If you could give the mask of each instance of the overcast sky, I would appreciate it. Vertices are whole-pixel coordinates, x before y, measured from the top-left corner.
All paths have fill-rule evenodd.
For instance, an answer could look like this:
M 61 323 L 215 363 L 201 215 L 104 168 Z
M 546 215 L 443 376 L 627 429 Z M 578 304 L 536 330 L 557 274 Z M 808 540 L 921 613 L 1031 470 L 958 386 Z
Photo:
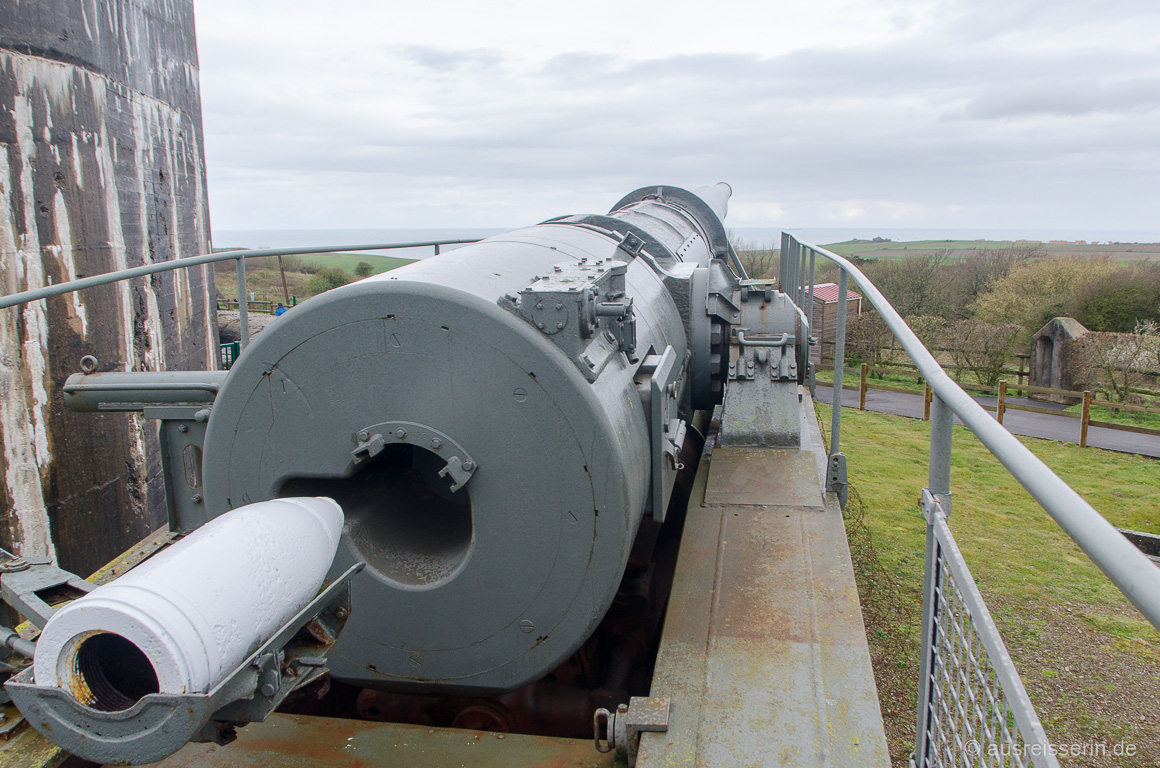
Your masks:
M 454 0 L 371 2 L 276 0 L 195 0 L 211 211 L 214 228 L 511 227 L 566 213 L 601 212 L 630 190 L 655 182 L 692 187 L 725 179 L 734 189 L 729 225 L 783 227 L 1045 228 L 1107 230 L 1160 230 L 1160 3 L 1155 0 L 782 0 L 551 3 L 547 0 Z

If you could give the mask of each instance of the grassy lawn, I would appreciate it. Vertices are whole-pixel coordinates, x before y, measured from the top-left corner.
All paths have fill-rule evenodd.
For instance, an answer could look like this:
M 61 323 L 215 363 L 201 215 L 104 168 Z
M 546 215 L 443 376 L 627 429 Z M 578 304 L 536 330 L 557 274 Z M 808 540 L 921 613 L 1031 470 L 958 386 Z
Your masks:
M 1104 403 L 1097 405 L 1094 401 L 1090 411 L 1090 419 L 1094 421 L 1101 421 L 1153 429 L 1160 429 L 1160 413 L 1146 413 L 1117 409 Z M 1078 414 L 1082 412 L 1082 405 L 1069 406 L 1066 411 Z
M 904 372 L 874 373 L 868 374 L 868 385 L 881 385 L 914 390 L 918 395 L 925 392 L 925 383 L 917 371 L 912 373 Z M 976 382 L 972 374 L 966 373 L 958 383 L 966 391 L 972 394 L 994 396 L 994 393 L 971 387 Z M 857 388 L 860 384 L 860 368 L 856 365 L 845 368 L 843 379 L 845 385 Z M 833 381 L 833 370 L 817 370 L 815 376 L 817 382 L 832 385 Z M 1017 396 L 1018 386 L 1013 379 L 1008 385 L 1009 396 Z
M 1062 766 L 1157 766 L 1160 752 L 1160 635 L 1134 608 L 968 430 L 955 427 L 952 469 L 953 511 L 950 525 L 1053 742 L 1106 741 L 1110 747 L 1119 739 L 1137 745 L 1135 757 L 1060 757 Z M 848 527 L 894 765 L 902 765 L 913 744 L 915 695 L 925 530 L 917 499 L 927 477 L 929 425 L 915 420 L 847 409 L 843 414 L 843 445 L 856 498 L 848 509 Z M 1160 534 L 1160 461 L 1025 437 L 1019 439 L 1116 526 Z M 818 404 L 822 424 L 829 424 L 829 406 Z
M 412 262 L 414 259 L 401 258 L 363 253 L 337 253 L 333 254 L 320 254 L 306 255 L 297 257 L 304 263 L 312 266 L 338 268 L 353 276 L 357 265 L 361 262 L 366 262 L 372 265 L 374 274 L 378 274 Z
M 372 265 L 375 275 L 412 262 L 414 260 L 368 254 L 340 253 L 336 254 L 321 254 L 292 257 L 310 266 L 339 268 L 353 278 L 357 264 L 364 261 Z M 285 301 L 281 274 L 272 258 L 251 260 L 247 263 L 246 284 L 257 301 Z M 220 297 L 236 298 L 237 292 L 236 270 L 232 262 L 216 267 L 214 275 L 216 290 Z M 312 275 L 288 269 L 285 274 L 288 292 L 300 301 L 312 297 L 306 286 Z

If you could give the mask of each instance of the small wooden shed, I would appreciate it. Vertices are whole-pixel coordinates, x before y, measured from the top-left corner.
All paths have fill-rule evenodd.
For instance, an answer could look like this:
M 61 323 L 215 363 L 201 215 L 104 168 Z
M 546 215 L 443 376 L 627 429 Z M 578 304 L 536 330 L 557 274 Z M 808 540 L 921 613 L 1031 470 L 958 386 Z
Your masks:
M 837 283 L 820 283 L 814 286 L 813 307 L 813 317 L 814 327 L 811 334 L 820 341 L 811 349 L 810 358 L 815 365 L 832 360 L 836 330 L 839 291 Z M 861 314 L 863 296 L 853 291 L 847 290 L 847 321 Z

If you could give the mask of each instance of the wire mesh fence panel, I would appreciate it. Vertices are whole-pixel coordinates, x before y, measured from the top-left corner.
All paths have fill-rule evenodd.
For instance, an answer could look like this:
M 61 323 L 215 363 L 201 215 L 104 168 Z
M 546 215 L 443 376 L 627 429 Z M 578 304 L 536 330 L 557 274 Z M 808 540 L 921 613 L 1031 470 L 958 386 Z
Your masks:
M 920 717 L 920 731 L 914 764 L 921 767 L 979 766 L 989 768 L 1046 768 L 1059 766 L 1051 746 L 992 619 L 947 526 L 941 510 L 935 506 L 929 531 L 933 555 L 926 581 L 931 608 L 924 634 L 925 681 L 919 681 L 926 694 Z

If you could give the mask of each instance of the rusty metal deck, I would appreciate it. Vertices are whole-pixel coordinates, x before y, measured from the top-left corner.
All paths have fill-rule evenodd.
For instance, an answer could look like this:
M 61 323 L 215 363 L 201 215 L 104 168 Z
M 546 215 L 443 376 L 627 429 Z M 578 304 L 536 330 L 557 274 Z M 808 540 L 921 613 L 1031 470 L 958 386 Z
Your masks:
M 688 515 L 651 694 L 672 698 L 669 732 L 644 734 L 638 764 L 643 768 L 682 766 L 734 768 L 741 766 L 889 766 L 889 759 L 843 521 L 835 501 L 821 499 L 825 452 L 807 393 L 803 407 L 803 449 L 716 449 L 701 462 Z
M 316 768 L 367 768 L 371 766 L 405 766 L 409 768 L 576 768 L 603 768 L 617 764 L 611 755 L 598 754 L 591 740 L 570 739 L 478 732 L 330 718 L 275 714 L 265 721 L 239 729 L 237 741 L 225 747 L 203 744 L 190 744 L 166 760 L 153 764 L 153 768 Z

